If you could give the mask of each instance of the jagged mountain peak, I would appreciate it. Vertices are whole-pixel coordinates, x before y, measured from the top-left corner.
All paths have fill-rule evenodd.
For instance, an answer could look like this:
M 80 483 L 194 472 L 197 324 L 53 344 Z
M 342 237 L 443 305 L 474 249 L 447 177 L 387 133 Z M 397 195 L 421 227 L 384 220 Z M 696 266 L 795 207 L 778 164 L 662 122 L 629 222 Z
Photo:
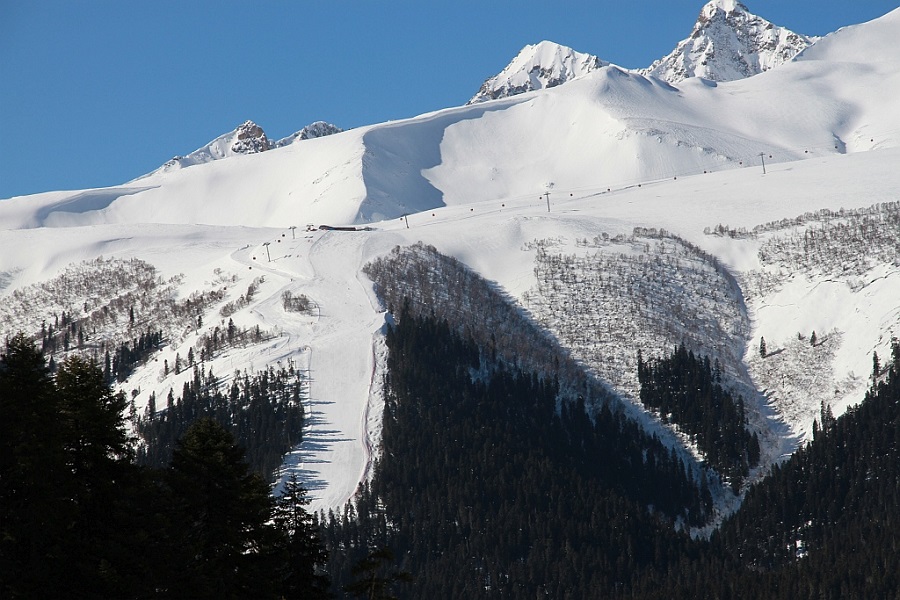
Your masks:
M 489 100 L 511 96 L 539 89 L 554 87 L 609 64 L 596 56 L 575 51 L 569 47 L 545 40 L 537 44 L 525 46 L 511 62 L 497 75 L 486 80 L 479 91 L 467 104 L 472 104 Z
M 818 39 L 796 33 L 751 13 L 745 4 L 737 0 L 711 0 L 702 7 L 690 35 L 676 45 L 672 52 L 646 68 L 635 70 L 641 74 L 654 76 L 669 83 L 676 84 L 690 77 L 700 77 L 715 81 L 730 81 L 752 76 L 787 62 Z M 537 44 L 525 46 L 513 60 L 497 75 L 486 80 L 479 91 L 467 104 L 516 95 L 534 90 L 557 86 L 609 64 L 594 55 L 577 52 L 570 48 L 547 40 Z
M 702 7 L 690 36 L 678 43 L 672 53 L 654 62 L 649 68 L 639 71 L 646 75 L 652 75 L 674 84 L 690 77 L 701 77 L 716 81 L 729 81 L 749 77 L 768 70 L 788 61 L 814 42 L 817 38 L 802 35 L 776 25 L 750 12 L 745 5 L 736 0 L 713 0 Z
M 184 156 L 175 156 L 154 172 L 175 170 L 232 156 L 260 153 L 270 149 L 271 144 L 263 129 L 251 120 L 247 120 L 233 130 L 218 137 L 194 151 Z
M 233 130 L 216 138 L 200 148 L 184 156 L 176 156 L 152 173 L 171 171 L 232 156 L 254 154 L 285 146 L 300 140 L 310 139 L 338 133 L 344 130 L 332 124 L 322 121 L 317 121 L 286 137 L 274 142 L 269 139 L 263 129 L 252 120 L 247 120 Z
M 282 147 L 293 143 L 299 141 L 327 136 L 342 132 L 343 129 L 325 121 L 316 121 L 306 126 L 300 130 L 290 135 L 275 142 L 273 147 Z
M 739 12 L 749 12 L 746 6 L 742 3 L 736 0 L 710 0 L 701 10 L 700 17 L 711 18 L 716 12 L 721 11 L 726 13 Z
M 265 133 L 262 128 L 251 120 L 247 120 L 234 130 L 235 138 L 229 149 L 235 154 L 251 154 L 265 151 L 270 148 L 270 143 Z

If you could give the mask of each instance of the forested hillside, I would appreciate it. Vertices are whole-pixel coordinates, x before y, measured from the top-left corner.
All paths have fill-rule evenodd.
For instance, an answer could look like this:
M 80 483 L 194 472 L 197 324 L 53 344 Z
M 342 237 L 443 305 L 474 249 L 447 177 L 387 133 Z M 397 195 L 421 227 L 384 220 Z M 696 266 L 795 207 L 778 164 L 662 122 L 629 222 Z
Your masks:
M 636 598 L 784 598 L 867 599 L 900 597 L 900 473 L 900 342 L 893 340 L 891 362 L 882 368 L 876 359 L 872 386 L 862 403 L 835 419 L 825 405 L 812 441 L 750 489 L 741 508 L 716 531 L 709 542 L 699 542 L 695 549 L 697 558 L 689 561 L 683 557 L 672 565 L 668 575 L 647 575 L 636 587 Z
M 325 541 L 332 555 L 331 573 L 336 582 L 350 581 L 350 566 L 374 548 L 391 547 L 398 568 L 415 575 L 414 583 L 395 587 L 401 598 L 437 597 L 580 598 L 894 598 L 900 590 L 900 549 L 894 534 L 900 509 L 900 345 L 894 343 L 891 365 L 877 370 L 876 384 L 861 405 L 836 420 L 825 407 L 813 441 L 750 490 L 742 508 L 709 538 L 692 539 L 679 528 L 705 516 L 709 493 L 683 478 L 682 465 L 635 426 L 604 410 L 589 419 L 580 401 L 557 400 L 557 382 L 497 362 L 439 319 L 415 317 L 405 308 L 387 337 L 390 351 L 382 453 L 373 480 L 341 514 L 322 515 Z M 740 406 L 715 385 L 715 369 L 680 348 L 672 357 L 641 368 L 644 382 L 682 379 L 709 391 L 712 404 L 727 412 Z M 735 449 L 743 461 L 753 461 L 753 440 L 736 432 L 732 443 L 720 437 L 706 443 Z
M 591 597 L 591 590 L 613 590 L 627 585 L 633 573 L 652 566 L 661 568 L 686 549 L 687 536 L 676 531 L 683 526 L 702 523 L 710 510 L 709 491 L 694 482 L 677 456 L 622 415 L 604 408 L 590 417 L 581 398 L 560 396 L 557 380 L 508 365 L 452 331 L 444 320 L 415 317 L 405 308 L 388 334 L 389 362 L 382 451 L 371 485 L 342 516 L 327 515 L 324 537 L 333 556 L 332 575 L 338 581 L 348 578 L 348 567 L 373 547 L 389 545 L 416 580 L 405 597 L 584 597 Z
M 202 417 L 213 419 L 232 433 L 240 445 L 246 450 L 248 463 L 253 470 L 263 475 L 266 481 L 271 482 L 286 453 L 300 443 L 304 414 L 302 401 L 305 397 L 306 378 L 290 363 L 285 367 L 271 367 L 251 375 L 247 373 L 236 373 L 227 387 L 204 365 L 192 364 L 193 378 L 184 384 L 181 394 L 177 398 L 171 388 L 163 406 L 152 394 L 145 415 L 134 414 L 132 424 L 141 441 L 137 451 L 138 464 L 161 468 L 170 463 L 174 448 L 193 422 Z
M 0 509 L 0 584 L 5 597 L 164 598 L 325 597 L 328 578 L 322 568 L 329 552 L 334 593 L 367 593 L 371 585 L 404 598 L 434 597 L 807 598 L 896 598 L 900 589 L 900 550 L 896 534 L 900 505 L 900 342 L 894 340 L 888 362 L 874 356 L 870 390 L 861 404 L 835 419 L 824 402 L 813 440 L 748 491 L 743 507 L 708 538 L 690 538 L 684 527 L 704 520 L 711 502 L 702 483 L 691 479 L 678 458 L 635 424 L 604 407 L 591 417 L 579 397 L 565 398 L 556 379 L 508 364 L 454 331 L 445 320 L 416 316 L 403 307 L 386 337 L 389 349 L 383 443 L 373 479 L 340 514 L 321 514 L 323 547 L 311 516 L 305 513 L 306 493 L 294 478 L 276 503 L 261 478 L 249 469 L 234 438 L 213 420 L 200 418 L 181 437 L 165 470 L 137 467 L 125 428 L 126 398 L 111 391 L 98 364 L 70 356 L 53 375 L 32 340 L 20 335 L 8 341 L 0 359 Z M 698 381 L 715 374 L 704 361 L 686 360 L 679 350 L 660 372 Z
M 431 247 L 419 244 L 395 251 L 365 267 L 396 323 L 389 331 L 383 445 L 373 480 L 341 514 L 321 514 L 335 581 L 348 581 L 350 566 L 373 548 L 392 547 L 398 566 L 417 576 L 403 596 L 500 597 L 728 597 L 767 598 L 812 586 L 825 597 L 840 597 L 863 590 L 891 591 L 893 582 L 878 569 L 892 560 L 893 542 L 865 546 L 872 562 L 859 560 L 855 544 L 856 513 L 846 513 L 844 526 L 834 513 L 842 506 L 871 501 L 898 485 L 896 442 L 887 432 L 897 420 L 896 373 L 890 369 L 877 370 L 880 386 L 863 405 L 876 406 L 874 398 L 893 394 L 895 400 L 881 401 L 878 450 L 862 442 L 833 438 L 837 431 L 856 431 L 856 437 L 872 426 L 872 409 L 853 411 L 836 421 L 822 399 L 822 416 L 814 442 L 750 490 L 746 505 L 710 538 L 691 539 L 685 529 L 704 522 L 720 480 L 736 491 L 760 458 L 760 440 L 749 427 L 743 400 L 727 383 L 720 363 L 679 345 L 672 354 L 644 359 L 639 335 L 634 335 L 635 372 L 616 375 L 638 382 L 641 402 L 701 453 L 704 465 L 689 465 L 658 442 L 651 422 L 627 417 L 623 404 L 488 282 Z M 578 286 L 586 270 L 561 266 L 567 280 L 549 290 Z M 871 502 L 867 523 L 881 523 L 893 504 Z M 836 468 L 835 459 L 850 456 L 858 462 Z
M 702 358 L 680 345 L 669 357 L 645 362 L 639 349 L 637 371 L 641 388 L 640 397 L 643 405 L 656 410 L 663 421 L 673 423 L 703 452 L 709 463 L 737 492 L 750 469 L 759 463 L 760 453 L 758 436 L 747 431 L 744 403 L 740 396 L 735 399 L 723 386 L 721 368 L 718 361 L 712 366 L 708 357 Z
M 8 340 L 0 355 L 0 594 L 4 598 L 212 598 L 327 598 L 328 579 L 320 569 L 326 559 L 311 516 L 304 509 L 309 500 L 296 478 L 287 483 L 284 495 L 276 501 L 264 479 L 244 462 L 244 451 L 222 425 L 198 413 L 171 450 L 171 460 L 157 469 L 137 466 L 125 419 L 127 402 L 123 393 L 113 393 L 97 363 L 77 356 L 68 357 L 52 375 L 45 359 L 29 337 L 18 335 Z

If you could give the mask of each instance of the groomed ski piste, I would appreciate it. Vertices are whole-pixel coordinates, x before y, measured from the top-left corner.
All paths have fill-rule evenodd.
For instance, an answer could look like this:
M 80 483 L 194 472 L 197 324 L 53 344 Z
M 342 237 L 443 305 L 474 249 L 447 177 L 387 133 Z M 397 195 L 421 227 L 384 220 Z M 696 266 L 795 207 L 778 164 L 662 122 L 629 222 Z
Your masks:
M 261 342 L 228 349 L 206 363 L 226 385 L 234 373 L 290 361 L 308 373 L 307 425 L 302 444 L 285 458 L 285 473 L 296 470 L 311 491 L 313 510 L 342 507 L 369 473 L 379 441 L 386 313 L 362 267 L 393 248 L 422 241 L 459 260 L 507 293 L 539 322 L 555 322 L 527 300 L 539 286 L 535 268 L 539 242 L 561 256 L 606 252 L 610 256 L 648 254 L 653 241 L 634 238 L 635 228 L 662 229 L 717 259 L 739 281 L 748 328 L 739 332 L 743 357 L 729 367 L 746 399 L 763 442 L 764 466 L 783 458 L 811 435 L 811 425 L 825 399 L 836 415 L 861 399 L 871 374 L 873 351 L 885 357 L 892 337 L 900 333 L 900 231 L 881 244 L 877 259 L 864 268 L 838 269 L 826 262 L 785 265 L 760 260 L 766 243 L 856 218 L 839 210 L 864 209 L 891 216 L 900 197 L 900 116 L 894 101 L 900 94 L 900 9 L 867 24 L 846 28 L 819 41 L 796 61 L 746 80 L 719 84 L 689 79 L 677 88 L 609 65 L 555 88 L 304 141 L 259 154 L 234 157 L 149 176 L 112 188 L 40 194 L 0 201 L 0 324 L 3 334 L 29 327 L 47 311 L 78 309 L 86 300 L 73 288 L 67 306 L 18 306 L 12 293 L 53 279 L 71 265 L 101 257 L 147 261 L 165 281 L 177 276 L 177 297 L 224 287 L 224 298 L 205 310 L 202 327 L 186 327 L 169 336 L 167 345 L 121 385 L 143 412 L 151 392 L 158 398 L 180 391 L 191 372 L 164 375 L 162 364 L 187 355 L 204 331 L 228 323 L 221 310 L 256 282 L 254 298 L 230 315 L 237 327 L 261 329 Z M 600 375 L 604 366 L 590 363 L 590 351 L 605 351 L 615 362 L 609 368 L 633 370 L 634 339 L 571 340 L 550 325 L 551 335 Z M 708 233 L 720 225 L 736 231 L 809 214 L 806 218 L 744 236 Z M 313 308 L 300 314 L 283 310 L 284 291 L 310 298 Z M 648 335 L 643 351 L 661 355 L 683 340 Z M 635 406 L 633 414 L 654 430 L 662 427 L 655 416 Z M 319 230 L 320 225 L 358 226 L 359 231 Z M 623 384 L 619 390 L 625 402 L 634 403 L 634 390 Z M 759 356 L 759 337 L 765 336 L 770 357 Z M 785 375 L 811 372 L 812 382 Z M 814 330 L 821 343 L 807 341 Z

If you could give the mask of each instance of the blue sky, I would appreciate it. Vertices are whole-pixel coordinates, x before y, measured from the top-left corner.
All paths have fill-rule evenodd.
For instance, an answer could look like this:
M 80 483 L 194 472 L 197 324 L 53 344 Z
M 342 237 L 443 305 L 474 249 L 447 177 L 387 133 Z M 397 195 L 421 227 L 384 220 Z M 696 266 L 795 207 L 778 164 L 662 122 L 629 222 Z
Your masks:
M 318 119 L 351 128 L 463 104 L 477 91 L 483 81 L 501 70 L 524 45 L 548 39 L 629 68 L 644 67 L 665 54 L 689 34 L 703 1 L 665 0 L 570 2 L 486 0 L 445 2 L 354 0 L 181 1 L 63 0 L 0 0 L 0 198 L 46 191 L 115 185 L 149 172 L 176 154 L 186 154 L 250 118 L 262 126 L 272 140 L 283 137 Z M 823 35 L 843 26 L 871 20 L 897 7 L 897 0 L 746 0 L 749 11 L 802 34 Z

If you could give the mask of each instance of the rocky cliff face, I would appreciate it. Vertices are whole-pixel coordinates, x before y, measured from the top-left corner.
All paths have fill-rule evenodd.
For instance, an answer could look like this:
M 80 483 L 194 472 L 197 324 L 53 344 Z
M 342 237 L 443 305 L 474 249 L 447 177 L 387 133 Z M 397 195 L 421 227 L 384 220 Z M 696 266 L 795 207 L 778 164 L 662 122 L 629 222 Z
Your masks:
M 654 76 L 674 84 L 690 77 L 701 77 L 716 81 L 728 81 L 749 77 L 773 68 L 790 60 L 817 39 L 796 33 L 772 23 L 749 12 L 746 6 L 736 0 L 713 0 L 703 7 L 690 36 L 678 43 L 672 53 L 656 61 L 648 68 L 640 70 L 642 74 Z
M 248 120 L 237 128 L 234 132 L 234 140 L 230 148 L 231 153 L 236 154 L 252 154 L 265 151 L 270 148 L 270 143 L 265 133 L 262 128 L 253 122 Z

